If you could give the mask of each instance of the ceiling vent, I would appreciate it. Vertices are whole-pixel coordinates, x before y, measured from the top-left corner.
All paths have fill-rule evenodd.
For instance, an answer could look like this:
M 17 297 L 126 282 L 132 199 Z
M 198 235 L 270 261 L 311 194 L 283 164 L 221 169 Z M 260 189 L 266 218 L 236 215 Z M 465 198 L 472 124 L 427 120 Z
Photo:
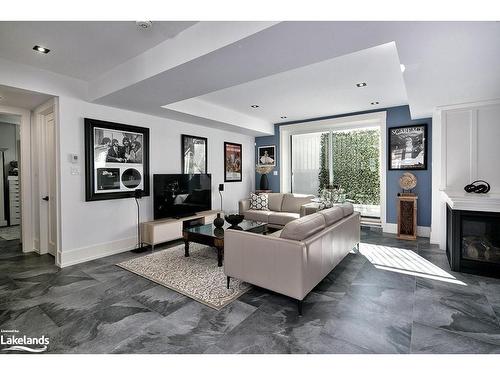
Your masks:
M 152 21 L 136 21 L 136 27 L 140 30 L 144 30 L 149 29 L 151 28 L 153 24 Z

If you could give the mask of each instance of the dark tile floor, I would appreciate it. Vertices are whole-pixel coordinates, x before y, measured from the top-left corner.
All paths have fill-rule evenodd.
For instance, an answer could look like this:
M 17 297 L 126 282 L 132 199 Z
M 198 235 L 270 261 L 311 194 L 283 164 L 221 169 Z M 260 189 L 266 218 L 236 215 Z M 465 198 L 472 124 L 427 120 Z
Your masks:
M 117 262 L 139 255 L 124 253 L 62 269 L 55 268 L 52 256 L 22 255 L 17 241 L 0 241 L 0 329 L 17 329 L 28 336 L 47 335 L 50 339 L 49 352 L 58 353 L 500 353 L 500 280 L 450 272 L 445 255 L 422 238 L 415 242 L 399 241 L 393 236 L 363 229 L 361 252 L 349 254 L 304 300 L 304 316 L 297 316 L 296 303 L 289 298 L 258 288 L 254 288 L 221 311 L 216 311 L 177 293 L 115 266 Z

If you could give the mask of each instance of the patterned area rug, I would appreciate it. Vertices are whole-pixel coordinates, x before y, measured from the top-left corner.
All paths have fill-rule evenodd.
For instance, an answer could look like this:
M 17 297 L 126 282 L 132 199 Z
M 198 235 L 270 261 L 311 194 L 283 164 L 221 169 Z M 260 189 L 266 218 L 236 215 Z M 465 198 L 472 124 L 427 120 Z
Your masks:
M 20 239 L 20 227 L 21 226 L 18 225 L 14 226 L 0 227 L 0 238 L 4 239 L 5 240 L 11 240 Z
M 190 257 L 184 257 L 184 244 L 144 256 L 125 261 L 116 265 L 129 271 L 176 291 L 212 308 L 219 310 L 238 298 L 250 289 L 251 285 L 232 278 L 229 289 L 226 288 L 226 277 L 222 267 L 217 267 L 217 258 L 215 249 L 194 243 L 190 243 Z

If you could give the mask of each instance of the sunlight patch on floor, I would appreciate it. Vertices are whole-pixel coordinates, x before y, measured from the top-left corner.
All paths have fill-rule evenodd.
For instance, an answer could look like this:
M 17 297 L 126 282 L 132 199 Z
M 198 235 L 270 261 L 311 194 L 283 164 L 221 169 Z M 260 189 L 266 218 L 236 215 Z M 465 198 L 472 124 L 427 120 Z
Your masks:
M 377 269 L 411 275 L 441 281 L 462 285 L 467 285 L 450 274 L 427 260 L 411 250 L 372 244 L 360 243 L 360 253 L 366 257 Z

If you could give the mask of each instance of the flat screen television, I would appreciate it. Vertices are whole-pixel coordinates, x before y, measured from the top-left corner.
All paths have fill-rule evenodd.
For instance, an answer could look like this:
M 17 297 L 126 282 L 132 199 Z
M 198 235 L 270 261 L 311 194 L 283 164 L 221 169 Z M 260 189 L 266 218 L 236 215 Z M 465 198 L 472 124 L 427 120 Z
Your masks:
M 211 210 L 212 203 L 211 180 L 211 174 L 154 174 L 153 179 L 153 193 L 154 215 L 154 220 L 171 217 L 178 218 L 188 216 L 206 210 Z

